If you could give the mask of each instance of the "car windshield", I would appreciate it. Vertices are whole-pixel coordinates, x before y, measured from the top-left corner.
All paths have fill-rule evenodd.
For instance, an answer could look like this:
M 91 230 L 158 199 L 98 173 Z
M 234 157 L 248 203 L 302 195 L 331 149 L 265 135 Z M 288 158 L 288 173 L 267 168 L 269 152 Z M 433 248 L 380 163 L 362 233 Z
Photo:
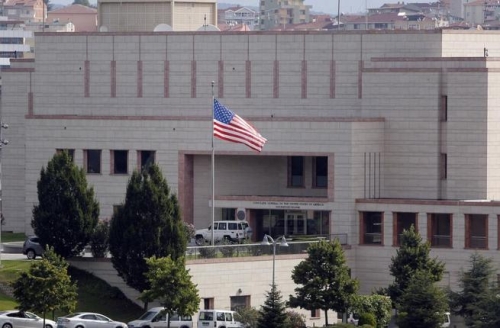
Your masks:
M 156 315 L 159 312 L 153 311 L 149 311 L 145 313 L 137 320 L 142 320 L 149 321 L 153 319 Z

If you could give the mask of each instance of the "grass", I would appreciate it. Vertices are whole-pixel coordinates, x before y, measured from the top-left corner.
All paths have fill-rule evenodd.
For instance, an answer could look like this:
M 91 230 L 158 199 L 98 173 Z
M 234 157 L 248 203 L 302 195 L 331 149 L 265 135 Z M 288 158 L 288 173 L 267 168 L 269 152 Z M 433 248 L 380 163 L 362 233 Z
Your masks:
M 2 243 L 9 242 L 13 242 L 24 241 L 26 238 L 26 234 L 22 233 L 3 232 L 1 234 L 1 239 Z
M 104 281 L 87 272 L 71 267 L 67 270 L 73 280 L 77 280 L 78 292 L 78 297 L 76 311 L 85 311 L 101 313 L 117 321 L 127 322 L 137 318 L 143 313 L 143 309 L 139 306 L 127 299 L 119 289 L 111 286 Z M 2 268 L 0 268 L 0 284 L 8 284 L 16 279 L 21 272 L 29 270 L 32 261 L 24 260 L 2 261 Z M 18 303 L 11 297 L 0 290 L 0 310 L 5 310 L 14 309 Z M 66 315 L 68 313 L 59 313 L 55 312 L 55 317 Z M 51 318 L 51 314 L 46 317 Z

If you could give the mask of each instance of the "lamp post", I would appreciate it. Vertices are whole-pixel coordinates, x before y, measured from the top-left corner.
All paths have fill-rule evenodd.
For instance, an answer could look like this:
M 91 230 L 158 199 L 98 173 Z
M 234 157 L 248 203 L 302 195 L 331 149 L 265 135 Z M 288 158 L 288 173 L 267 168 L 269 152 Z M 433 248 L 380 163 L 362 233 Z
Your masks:
M 8 144 L 8 140 L 4 139 L 2 135 L 2 133 L 3 129 L 7 129 L 9 125 L 3 122 L 0 122 L 0 268 L 2 265 L 1 261 L 2 259 L 1 253 L 2 255 L 3 249 L 1 239 L 2 228 L 3 222 L 3 189 L 1 181 L 2 175 L 2 160 L 1 158 L 3 145 L 7 145 Z
M 274 239 L 270 236 L 266 234 L 265 236 L 264 234 L 263 242 L 262 240 L 261 245 L 272 245 L 273 247 L 273 260 L 272 281 L 272 286 L 275 286 L 275 263 L 276 247 L 279 242 L 279 246 L 281 246 L 285 247 L 289 246 L 287 242 L 286 241 L 285 236 L 277 237 L 279 238 Z

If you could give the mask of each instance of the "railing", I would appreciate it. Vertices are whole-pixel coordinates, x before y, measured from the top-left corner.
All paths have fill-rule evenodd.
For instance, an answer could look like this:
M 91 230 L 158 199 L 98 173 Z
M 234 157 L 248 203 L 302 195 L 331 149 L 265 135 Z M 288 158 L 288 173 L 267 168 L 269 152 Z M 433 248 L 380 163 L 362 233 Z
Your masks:
M 483 249 L 487 248 L 487 238 L 484 236 L 472 236 L 471 235 L 469 244 L 468 246 L 469 248 L 478 249 Z
M 245 243 L 241 244 L 219 243 L 214 246 L 210 245 L 204 246 L 191 246 L 187 248 L 186 255 L 187 259 L 220 258 L 243 257 L 256 256 L 273 255 L 273 247 L 268 245 L 262 245 L 259 243 Z M 291 254 L 302 254 L 306 253 L 308 248 L 312 243 L 316 243 L 321 240 L 330 240 L 337 239 L 341 245 L 347 245 L 347 234 L 332 234 L 334 235 L 314 236 L 313 238 L 311 235 L 309 240 L 299 240 L 309 236 L 302 236 L 297 241 L 292 238 L 287 238 L 288 247 L 276 247 L 276 255 Z
M 433 235 L 432 237 L 432 241 L 431 246 L 436 247 L 451 247 L 451 237 L 448 235 Z
M 364 236 L 364 244 L 381 244 L 382 242 L 382 234 L 380 233 L 365 233 Z

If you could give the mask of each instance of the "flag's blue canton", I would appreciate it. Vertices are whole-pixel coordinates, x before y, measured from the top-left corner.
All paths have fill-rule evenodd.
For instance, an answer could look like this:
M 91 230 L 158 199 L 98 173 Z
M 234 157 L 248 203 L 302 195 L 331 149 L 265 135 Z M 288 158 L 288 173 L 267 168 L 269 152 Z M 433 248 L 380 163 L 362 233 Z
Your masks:
M 220 104 L 217 100 L 215 100 L 214 113 L 214 118 L 219 121 L 225 124 L 229 124 L 233 118 L 235 114 L 224 106 Z

